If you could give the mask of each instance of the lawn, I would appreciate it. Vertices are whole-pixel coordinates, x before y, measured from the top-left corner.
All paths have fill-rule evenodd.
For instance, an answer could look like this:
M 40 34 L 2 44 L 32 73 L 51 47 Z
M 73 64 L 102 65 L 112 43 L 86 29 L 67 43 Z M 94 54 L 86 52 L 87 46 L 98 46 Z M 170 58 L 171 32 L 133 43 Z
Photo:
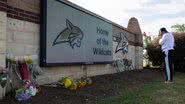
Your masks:
M 174 78 L 175 82 L 172 84 L 165 84 L 163 80 L 162 71 L 158 69 L 154 69 L 150 70 L 149 69 L 145 69 L 143 70 L 139 70 L 127 71 L 119 73 L 113 74 L 104 75 L 92 77 L 93 83 L 92 85 L 87 86 L 80 88 L 75 91 L 73 91 L 59 87 L 51 87 L 41 86 L 41 92 L 36 96 L 31 99 L 30 104 L 185 104 L 185 73 L 176 72 Z M 20 104 L 15 100 L 14 96 L 7 95 L 3 100 L 0 100 L 0 104 Z
M 143 86 L 135 89 L 129 90 L 119 90 L 123 93 L 121 95 L 114 97 L 108 98 L 98 101 L 98 104 L 185 104 L 185 73 L 176 72 L 174 77 L 175 81 L 173 84 L 165 84 L 161 79 L 160 77 L 158 80 L 158 78 L 150 83 L 146 84 Z

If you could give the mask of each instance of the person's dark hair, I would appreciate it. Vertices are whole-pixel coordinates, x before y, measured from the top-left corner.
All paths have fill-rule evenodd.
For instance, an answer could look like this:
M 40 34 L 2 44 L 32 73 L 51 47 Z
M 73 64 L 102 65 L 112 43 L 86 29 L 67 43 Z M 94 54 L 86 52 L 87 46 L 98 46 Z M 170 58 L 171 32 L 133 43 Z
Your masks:
M 163 27 L 163 28 L 160 29 L 160 32 L 164 32 L 167 33 L 169 31 L 165 30 L 167 29 Z

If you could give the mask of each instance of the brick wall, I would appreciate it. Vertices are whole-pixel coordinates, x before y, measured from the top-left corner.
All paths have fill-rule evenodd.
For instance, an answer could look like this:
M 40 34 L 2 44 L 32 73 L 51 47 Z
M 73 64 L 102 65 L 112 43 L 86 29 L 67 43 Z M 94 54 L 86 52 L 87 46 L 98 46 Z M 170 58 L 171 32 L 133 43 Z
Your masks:
M 40 27 L 40 15 L 39 11 L 40 9 L 39 4 L 40 6 L 40 0 L 0 0 L 0 53 L 0 65 L 5 65 L 5 55 L 6 53 L 10 53 L 17 56 L 30 55 L 39 55 L 39 51 Z M 67 76 L 73 77 L 74 78 L 78 78 L 82 76 L 84 76 L 84 71 L 81 66 L 66 66 L 62 67 L 55 67 L 43 68 L 44 73 L 42 74 L 44 75 L 39 76 L 38 79 L 39 84 L 50 83 L 56 81 L 62 77 Z M 135 43 L 135 34 L 132 33 L 122 28 L 115 26 L 114 31 L 120 31 L 124 32 L 128 35 L 129 43 L 129 51 L 127 55 L 125 57 L 129 59 L 132 59 L 133 63 L 133 66 L 135 66 L 135 61 L 136 55 L 135 57 L 136 50 L 135 46 L 142 46 L 137 43 Z M 105 74 L 111 73 L 115 73 L 116 69 L 110 65 L 108 64 L 104 64 L 106 65 L 88 65 L 87 68 L 87 75 L 90 76 Z M 121 58 L 124 56 L 120 53 L 121 54 L 117 56 Z M 14 79 L 19 79 L 15 77 Z M 140 48 L 139 51 L 140 53 Z
M 8 12 L 7 13 L 7 17 L 14 18 L 20 20 L 32 22 L 37 23 L 39 24 L 40 22 L 40 0 L 0 0 L 0 11 Z
M 16 56 L 31 55 L 38 55 L 39 53 L 39 34 L 40 36 L 39 28 L 39 24 L 34 23 L 11 18 L 8 17 L 7 20 L 7 52 L 12 54 Z M 69 76 L 69 77 L 78 78 L 84 76 L 84 71 L 82 68 L 82 66 L 65 66 L 61 67 L 55 67 L 43 68 L 44 74 L 38 77 L 38 83 L 41 84 L 54 82 L 58 80 L 62 77 Z M 112 66 L 108 65 L 88 65 L 87 68 L 87 76 L 101 75 L 102 74 L 115 73 L 116 71 Z M 13 81 L 15 82 L 14 85 L 18 86 L 20 85 L 16 83 L 17 81 Z M 14 76 L 15 77 L 13 78 L 18 80 L 18 77 Z
M 113 36 L 117 36 L 117 34 L 119 38 L 119 34 L 122 33 L 123 33 L 123 35 L 127 37 L 129 45 L 128 50 L 129 52 L 125 54 L 124 55 L 122 51 L 120 51 L 116 53 L 115 52 L 116 47 L 118 43 L 117 42 L 113 42 L 113 59 L 115 60 L 126 59 L 130 59 L 128 60 L 132 59 L 133 65 L 135 62 L 135 51 L 134 53 L 135 49 L 131 47 L 136 44 L 135 43 L 134 40 L 135 42 L 135 34 L 132 34 L 127 31 L 126 30 L 121 28 L 117 26 L 114 26 L 113 24 Z M 130 58 L 130 56 L 134 57 L 134 58 Z
M 135 67 L 138 69 L 143 69 L 143 47 L 137 46 L 135 48 L 135 64 L 136 62 Z
M 0 10 L 0 65 L 1 67 L 5 67 L 5 63 L 6 51 L 6 25 L 7 19 L 6 12 L 1 12 Z M 2 88 L 1 87 L 0 85 L 0 99 L 5 95 L 1 94 L 6 92 L 3 91 L 6 91 Z
M 38 79 L 38 83 L 40 84 L 51 83 L 56 81 L 62 78 L 63 77 L 67 76 L 73 78 L 80 78 L 84 76 L 86 71 L 85 72 L 82 68 L 82 66 L 67 66 L 63 67 L 59 67 L 45 68 L 43 69 L 44 71 L 43 75 L 39 76 Z M 85 66 L 87 67 L 87 76 L 103 75 L 104 74 L 116 73 L 116 69 L 110 65 L 108 64 L 104 65 L 89 65 Z
M 39 25 L 31 22 L 19 20 L 11 18 L 8 17 L 7 21 L 7 49 L 9 53 L 12 53 L 17 56 L 24 55 L 33 55 L 31 54 L 37 55 L 39 52 L 39 36 L 40 32 L 39 29 Z
M 11 7 L 18 8 L 22 10 L 29 11 L 29 12 L 39 14 L 40 12 L 40 0 L 7 0 L 7 4 Z
M 6 21 L 7 23 L 7 18 L 6 14 L 7 16 L 6 12 L 1 12 L 0 10 L 0 66 L 5 66 L 5 62 L 6 48 L 6 23 L 7 25 Z

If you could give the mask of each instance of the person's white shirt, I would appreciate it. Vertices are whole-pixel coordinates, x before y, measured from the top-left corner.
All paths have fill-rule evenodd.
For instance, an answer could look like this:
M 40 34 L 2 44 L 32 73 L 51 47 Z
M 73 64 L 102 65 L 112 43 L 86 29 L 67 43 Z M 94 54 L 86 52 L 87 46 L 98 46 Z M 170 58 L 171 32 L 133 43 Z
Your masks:
M 166 51 L 170 50 L 174 50 L 174 37 L 172 33 L 165 33 L 165 35 L 164 33 L 162 37 L 159 41 L 160 46 L 161 44 L 161 48 L 163 52 Z

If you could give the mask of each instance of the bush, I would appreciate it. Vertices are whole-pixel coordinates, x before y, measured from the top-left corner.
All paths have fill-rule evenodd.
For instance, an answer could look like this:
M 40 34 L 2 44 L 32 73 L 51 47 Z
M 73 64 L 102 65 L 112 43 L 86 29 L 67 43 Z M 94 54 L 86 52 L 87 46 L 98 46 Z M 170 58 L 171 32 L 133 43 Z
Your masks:
M 185 33 L 172 33 L 174 34 L 175 42 L 175 48 L 174 46 L 175 51 L 174 64 L 175 64 L 174 67 L 175 65 L 175 70 L 185 71 L 185 53 L 184 55 L 185 51 Z M 162 52 L 158 43 L 159 39 L 157 38 L 155 39 L 146 47 L 147 53 L 149 57 L 149 59 L 152 63 L 153 66 L 159 66 L 163 63 Z
M 163 59 L 162 58 L 162 54 L 161 50 L 159 46 L 154 44 L 149 44 L 146 48 L 148 56 L 149 56 L 149 61 L 151 61 L 153 66 L 161 66 Z
M 174 62 L 175 66 L 174 66 L 176 70 L 183 71 L 185 71 L 185 33 L 174 33 L 175 39 L 175 57 Z

